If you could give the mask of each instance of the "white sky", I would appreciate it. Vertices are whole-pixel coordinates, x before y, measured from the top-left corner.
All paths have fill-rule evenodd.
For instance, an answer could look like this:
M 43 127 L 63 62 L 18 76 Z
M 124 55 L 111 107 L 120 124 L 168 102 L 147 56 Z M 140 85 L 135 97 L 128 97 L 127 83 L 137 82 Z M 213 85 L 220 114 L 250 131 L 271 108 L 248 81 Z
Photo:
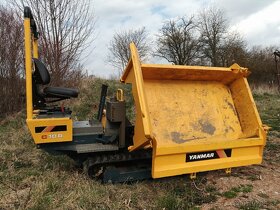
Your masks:
M 149 39 L 153 41 L 156 34 L 164 21 L 168 19 L 180 16 L 194 14 L 200 10 L 209 6 L 213 5 L 225 10 L 227 19 L 229 20 L 230 28 L 239 31 L 247 42 L 249 47 L 253 45 L 276 45 L 280 46 L 280 0 L 214 0 L 210 1 L 204 0 L 145 0 L 115 0 L 111 1 L 95 0 L 93 4 L 96 21 L 95 39 L 90 48 L 91 54 L 84 60 L 84 64 L 89 73 L 97 76 L 108 77 L 113 74 L 117 73 L 116 69 L 105 62 L 108 54 L 108 45 L 112 37 L 116 31 L 131 29 L 136 29 L 145 26 L 149 34 Z M 155 61 L 153 58 L 151 62 Z

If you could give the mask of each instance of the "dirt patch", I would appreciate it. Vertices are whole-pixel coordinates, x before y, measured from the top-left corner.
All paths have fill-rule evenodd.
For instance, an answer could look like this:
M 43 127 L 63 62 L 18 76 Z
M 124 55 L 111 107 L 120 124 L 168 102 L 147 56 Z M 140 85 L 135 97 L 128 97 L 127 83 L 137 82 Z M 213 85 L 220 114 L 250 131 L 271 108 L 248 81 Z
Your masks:
M 202 139 L 205 137 L 196 137 L 185 139 L 184 139 L 182 134 L 178 132 L 171 132 L 171 135 L 170 133 L 172 141 L 178 144 L 180 144 L 184 143 L 188 141 Z
M 251 166 L 236 168 L 232 169 L 232 173 L 230 176 L 226 176 L 222 171 L 209 172 L 206 177 L 208 184 L 215 186 L 220 196 L 215 203 L 205 204 L 200 207 L 203 209 L 241 209 L 247 207 L 247 209 L 260 209 L 264 208 L 273 209 L 280 209 L 280 162 L 275 159 L 276 154 L 270 151 L 265 151 L 265 158 L 264 162 L 260 165 Z M 237 195 L 229 199 L 223 193 L 232 191 L 241 186 L 252 186 L 252 190 L 249 192 L 239 192 L 234 195 Z M 280 139 L 275 138 L 268 143 L 270 144 L 280 144 Z M 270 153 L 270 158 L 267 158 L 268 153 Z
M 216 129 L 212 124 L 207 121 L 199 120 L 199 123 L 201 127 L 202 132 L 212 135 L 213 135 L 216 130 Z

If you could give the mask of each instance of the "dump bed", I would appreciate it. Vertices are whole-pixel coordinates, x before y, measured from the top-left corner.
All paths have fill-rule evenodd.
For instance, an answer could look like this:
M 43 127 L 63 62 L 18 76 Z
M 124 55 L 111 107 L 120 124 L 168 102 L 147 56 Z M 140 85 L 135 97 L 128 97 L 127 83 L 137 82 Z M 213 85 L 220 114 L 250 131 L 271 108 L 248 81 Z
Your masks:
M 127 83 L 131 83 L 136 109 L 136 116 L 134 140 L 134 145 L 130 146 L 130 151 L 149 147 L 153 147 L 153 163 L 152 174 L 154 178 L 219 169 L 223 168 L 228 169 L 234 167 L 261 163 L 266 136 L 246 78 L 249 74 L 248 70 L 235 64 L 228 68 L 196 66 L 141 64 L 135 45 L 130 45 L 132 57 L 123 74 L 121 81 Z

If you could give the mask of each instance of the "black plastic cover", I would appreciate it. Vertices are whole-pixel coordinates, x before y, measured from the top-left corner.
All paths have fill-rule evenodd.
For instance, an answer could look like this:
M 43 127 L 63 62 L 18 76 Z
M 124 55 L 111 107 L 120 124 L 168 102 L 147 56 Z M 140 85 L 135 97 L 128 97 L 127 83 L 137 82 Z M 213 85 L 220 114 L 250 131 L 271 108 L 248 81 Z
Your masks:
M 29 7 L 25 6 L 24 9 L 24 18 L 28 18 L 33 19 L 32 12 L 31 14 L 31 9 Z
M 32 14 L 30 7 L 26 7 L 28 6 L 24 7 L 24 18 L 30 18 L 30 23 L 31 29 L 35 39 L 38 39 L 39 37 L 39 31 L 38 33 L 36 23 L 35 21 Z
M 36 84 L 40 84 L 45 85 L 49 84 L 50 80 L 50 75 L 46 67 L 39 59 L 35 58 L 33 58 L 33 59 L 35 66 L 35 72 L 33 74 L 35 81 Z
M 79 90 L 70 88 L 56 87 L 47 87 L 43 90 L 46 95 L 47 98 L 74 98 L 78 97 L 78 91 Z

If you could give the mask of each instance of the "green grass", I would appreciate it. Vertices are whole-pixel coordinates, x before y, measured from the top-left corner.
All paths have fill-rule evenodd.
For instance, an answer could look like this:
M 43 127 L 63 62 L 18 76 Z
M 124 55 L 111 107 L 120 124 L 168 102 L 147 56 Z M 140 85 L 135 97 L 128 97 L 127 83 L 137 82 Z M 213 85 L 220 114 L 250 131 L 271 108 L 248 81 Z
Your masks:
M 237 197 L 238 193 L 234 191 L 230 191 L 232 190 L 228 191 L 227 191 L 223 193 L 223 196 L 227 198 L 233 198 Z
M 246 185 L 242 185 L 237 188 L 238 192 L 240 192 L 247 193 L 252 192 L 253 188 L 254 187 L 250 184 Z
M 255 94 L 254 97 L 256 101 L 257 106 L 263 123 L 267 125 L 271 128 L 268 133 L 266 145 L 264 152 L 264 159 L 270 163 L 274 163 L 275 164 L 279 163 L 280 159 L 280 156 L 278 155 L 280 151 L 280 147 L 279 142 L 275 140 L 280 138 L 280 95 L 278 94 L 270 94 L 266 93 L 264 94 Z
M 268 199 L 270 197 L 266 194 L 261 192 L 262 193 L 258 193 L 258 197 L 259 196 L 263 198 Z
M 252 192 L 253 188 L 253 186 L 249 184 L 250 185 L 239 185 L 241 186 L 231 188 L 230 190 L 223 193 L 222 195 L 227 198 L 234 198 L 238 196 L 240 192 L 241 193 L 247 193 Z
M 215 190 L 213 190 L 198 179 L 196 184 L 202 191 L 197 190 L 192 182 L 186 176 L 180 177 L 174 177 L 162 180 L 150 180 L 138 183 L 129 184 L 102 184 L 97 181 L 90 179 L 76 168 L 73 163 L 69 158 L 62 156 L 52 156 L 36 148 L 27 142 L 21 141 L 21 138 L 28 133 L 26 127 L 19 133 L 14 132 L 20 128 L 16 127 L 7 131 L 16 140 L 4 149 L 0 148 L 0 153 L 1 157 L 5 158 L 4 166 L 0 175 L 0 190 L 1 188 L 0 208 L 9 209 L 9 208 L 30 209 L 122 209 L 126 208 L 141 209 L 144 207 L 150 209 L 199 209 L 196 207 L 204 203 L 214 202 L 216 199 Z M 10 200 L 9 205 L 5 200 Z M 211 191 L 210 193 L 205 191 Z
M 271 151 L 269 152 L 273 152 L 280 151 L 280 144 L 272 142 L 268 142 L 268 144 L 266 146 L 266 150 Z
M 261 118 L 264 124 L 267 124 L 270 128 L 271 126 L 271 130 L 274 131 L 280 132 L 280 105 L 279 107 L 280 101 L 280 95 L 274 94 L 275 95 L 264 93 L 266 94 L 260 95 L 254 95 L 254 99 L 256 100 L 257 106 L 260 113 Z
M 249 202 L 242 204 L 241 204 L 237 207 L 241 210 L 258 210 L 262 208 L 262 204 L 256 201 L 249 201 Z
M 253 190 L 253 181 L 251 185 L 239 185 L 226 192 L 220 193 L 221 190 L 212 182 L 207 179 L 207 175 L 201 178 L 197 178 L 194 183 L 190 181 L 188 176 L 181 176 L 154 180 L 150 180 L 128 184 L 102 184 L 98 181 L 90 179 L 78 168 L 74 164 L 72 160 L 65 156 L 52 156 L 36 148 L 26 126 L 24 114 L 19 113 L 0 121 L 0 209 L 121 209 L 199 209 L 203 205 L 209 205 L 214 204 L 219 198 L 226 199 L 236 199 L 244 194 L 249 195 Z M 95 79 L 84 82 L 81 92 L 81 98 L 70 105 L 74 108 L 73 116 L 77 119 L 93 118 L 98 106 L 101 83 L 107 82 L 110 86 L 107 96 L 113 96 L 116 89 L 122 87 L 117 81 L 106 81 L 99 79 Z M 280 137 L 280 133 L 279 129 L 280 123 L 277 113 L 279 113 L 279 95 L 255 95 L 258 108 L 265 123 L 272 127 L 265 151 L 277 155 L 280 151 L 279 144 L 274 140 Z M 250 201 L 239 206 L 240 209 L 258 209 L 264 206 L 272 207 L 278 205 L 276 200 L 270 200 L 264 195 L 259 195 L 259 199 L 267 199 L 267 204 L 261 204 L 254 201 Z M 130 119 L 134 118 L 133 100 L 131 96 L 125 95 L 128 102 L 128 111 Z M 130 91 L 130 87 L 124 87 L 126 94 Z M 244 174 L 243 179 L 249 179 Z M 276 165 L 280 163 L 273 160 Z
M 122 84 L 118 81 L 114 80 L 106 80 L 98 78 L 94 78 L 96 79 L 85 80 L 79 89 L 80 94 L 78 99 L 73 103 L 69 104 L 73 111 L 73 117 L 79 120 L 90 119 L 96 119 L 100 99 L 101 89 L 102 84 L 108 85 L 107 98 L 115 97 L 117 89 L 123 89 L 124 93 L 124 97 L 126 101 L 126 111 L 128 119 L 133 120 L 134 118 L 134 103 L 133 98 L 131 94 L 131 86 L 126 84 Z
M 1 145 L 0 150 L 0 209 L 122 209 L 126 208 L 139 209 L 145 208 L 150 209 L 197 209 L 201 204 L 214 202 L 217 198 L 216 191 L 213 187 L 209 187 L 206 182 L 199 179 L 196 180 L 196 185 L 201 191 L 196 188 L 188 176 L 174 177 L 166 179 L 154 180 L 149 180 L 142 182 L 130 184 L 102 184 L 98 181 L 90 179 L 77 168 L 72 160 L 65 156 L 52 156 L 43 151 L 36 148 L 25 124 L 25 115 L 18 114 L 0 122 L 5 128 L 1 127 L 0 140 Z
M 172 188 L 165 194 L 157 199 L 157 202 L 156 209 L 166 209 L 170 210 L 177 209 L 199 209 L 199 206 L 203 204 L 212 203 L 216 201 L 218 196 L 218 191 L 210 186 L 206 185 L 206 186 L 202 183 L 198 181 L 197 184 L 198 186 L 203 188 L 196 188 L 194 187 L 194 183 L 190 181 L 186 181 L 172 189 Z

